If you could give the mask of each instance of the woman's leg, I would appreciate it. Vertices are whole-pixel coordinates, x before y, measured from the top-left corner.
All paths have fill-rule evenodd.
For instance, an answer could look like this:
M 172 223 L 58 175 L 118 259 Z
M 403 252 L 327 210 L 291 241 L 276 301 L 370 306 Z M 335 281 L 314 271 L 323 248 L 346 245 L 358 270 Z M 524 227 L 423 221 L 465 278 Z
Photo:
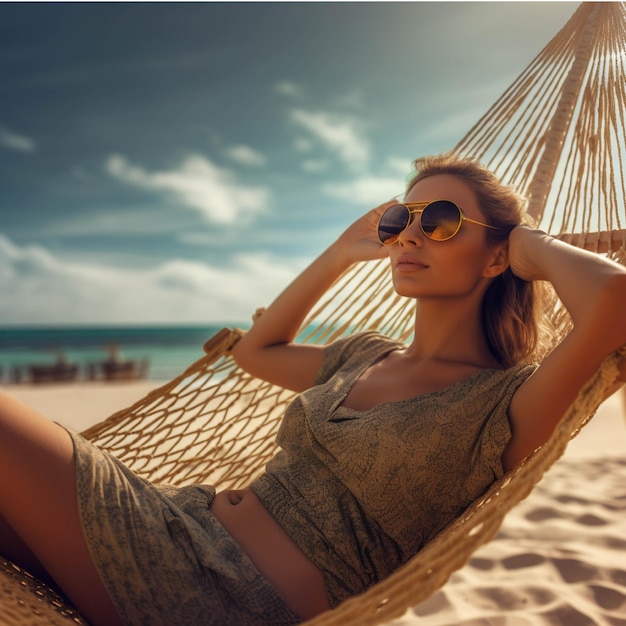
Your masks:
M 0 392 L 0 514 L 63 591 L 93 625 L 120 626 L 121 622 L 92 562 L 80 525 L 76 494 L 74 449 L 71 438 L 65 430 L 11 397 Z
M 12 527 L 8 524 L 4 518 L 0 517 L 0 555 L 13 563 L 26 570 L 37 578 L 58 591 L 59 589 L 56 583 L 45 569 L 39 560 Z

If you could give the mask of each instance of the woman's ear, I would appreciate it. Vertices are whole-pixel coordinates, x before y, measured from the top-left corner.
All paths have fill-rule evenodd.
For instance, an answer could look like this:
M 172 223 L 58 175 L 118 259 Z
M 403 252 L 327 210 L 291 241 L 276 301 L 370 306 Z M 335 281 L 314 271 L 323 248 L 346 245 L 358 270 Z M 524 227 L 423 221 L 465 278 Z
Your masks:
M 483 273 L 484 277 L 491 278 L 495 277 L 501 274 L 509 267 L 508 252 L 508 240 L 494 246 L 491 250 L 491 252 L 488 258 L 488 262 Z

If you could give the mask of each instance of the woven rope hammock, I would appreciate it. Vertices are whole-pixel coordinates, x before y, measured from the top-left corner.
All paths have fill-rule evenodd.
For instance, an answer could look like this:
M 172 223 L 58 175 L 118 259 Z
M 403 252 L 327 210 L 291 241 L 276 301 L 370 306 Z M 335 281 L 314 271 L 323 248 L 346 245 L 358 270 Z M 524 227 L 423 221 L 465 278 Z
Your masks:
M 454 149 L 457 153 L 477 157 L 507 182 L 528 193 L 531 213 L 542 228 L 575 244 L 624 262 L 626 257 L 624 156 L 626 152 L 626 10 L 621 3 L 585 3 Z M 113 453 L 136 472 L 152 481 L 179 484 L 206 482 L 223 488 L 241 487 L 259 475 L 277 450 L 274 439 L 283 411 L 294 394 L 251 377 L 236 366 L 228 354 L 241 332 L 224 329 L 205 344 L 206 355 L 183 373 L 142 400 L 83 433 L 89 440 Z M 615 380 L 626 347 L 607 358 L 559 424 L 550 441 L 495 484 L 461 516 L 398 571 L 363 594 L 306 623 L 313 625 L 374 625 L 388 621 L 429 597 L 459 568 L 463 566 L 478 547 L 493 537 L 510 508 L 527 496 L 548 468 L 562 455 L 570 438 L 588 421 Z M 305 341 L 328 342 L 346 333 L 372 328 L 404 339 L 412 332 L 413 303 L 397 296 L 391 287 L 386 261 L 359 265 L 341 277 L 303 325 Z M 7 626 L 49 624 L 88 623 L 51 589 L 0 557 L 0 624 Z M 568 316 L 556 305 L 552 322 L 565 333 Z

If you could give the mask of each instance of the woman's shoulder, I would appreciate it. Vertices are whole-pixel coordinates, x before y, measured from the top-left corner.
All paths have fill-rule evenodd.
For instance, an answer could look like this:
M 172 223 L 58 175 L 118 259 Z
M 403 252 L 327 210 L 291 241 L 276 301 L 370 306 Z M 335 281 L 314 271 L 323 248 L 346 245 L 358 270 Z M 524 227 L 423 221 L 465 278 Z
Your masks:
M 519 363 L 508 368 L 499 370 L 489 370 L 493 375 L 485 377 L 485 387 L 491 388 L 494 396 L 507 399 L 509 402 L 517 389 L 536 371 L 538 365 L 533 363 Z M 479 395 L 485 391 L 479 384 L 475 390 Z
M 335 339 L 324 348 L 324 357 L 322 367 L 317 378 L 316 385 L 325 382 L 338 369 L 351 360 L 356 360 L 360 363 L 394 349 L 400 348 L 404 345 L 399 341 L 391 338 L 376 330 L 368 330 L 358 332 Z

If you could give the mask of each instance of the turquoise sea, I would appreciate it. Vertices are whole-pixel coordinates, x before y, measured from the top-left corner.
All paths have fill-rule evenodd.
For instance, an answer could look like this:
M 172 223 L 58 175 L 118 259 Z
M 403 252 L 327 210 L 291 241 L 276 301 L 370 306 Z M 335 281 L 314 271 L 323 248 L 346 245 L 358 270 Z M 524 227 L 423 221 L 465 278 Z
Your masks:
M 85 378 L 88 365 L 107 359 L 108 347 L 114 345 L 119 348 L 120 356 L 128 360 L 148 360 L 147 379 L 161 381 L 171 379 L 204 354 L 202 348 L 204 342 L 225 326 L 243 327 L 237 323 L 231 324 L 184 327 L 106 327 L 8 328 L 0 329 L 0 383 L 13 382 L 16 371 L 25 371 L 30 365 L 53 364 L 60 358 L 79 366 L 79 378 Z

